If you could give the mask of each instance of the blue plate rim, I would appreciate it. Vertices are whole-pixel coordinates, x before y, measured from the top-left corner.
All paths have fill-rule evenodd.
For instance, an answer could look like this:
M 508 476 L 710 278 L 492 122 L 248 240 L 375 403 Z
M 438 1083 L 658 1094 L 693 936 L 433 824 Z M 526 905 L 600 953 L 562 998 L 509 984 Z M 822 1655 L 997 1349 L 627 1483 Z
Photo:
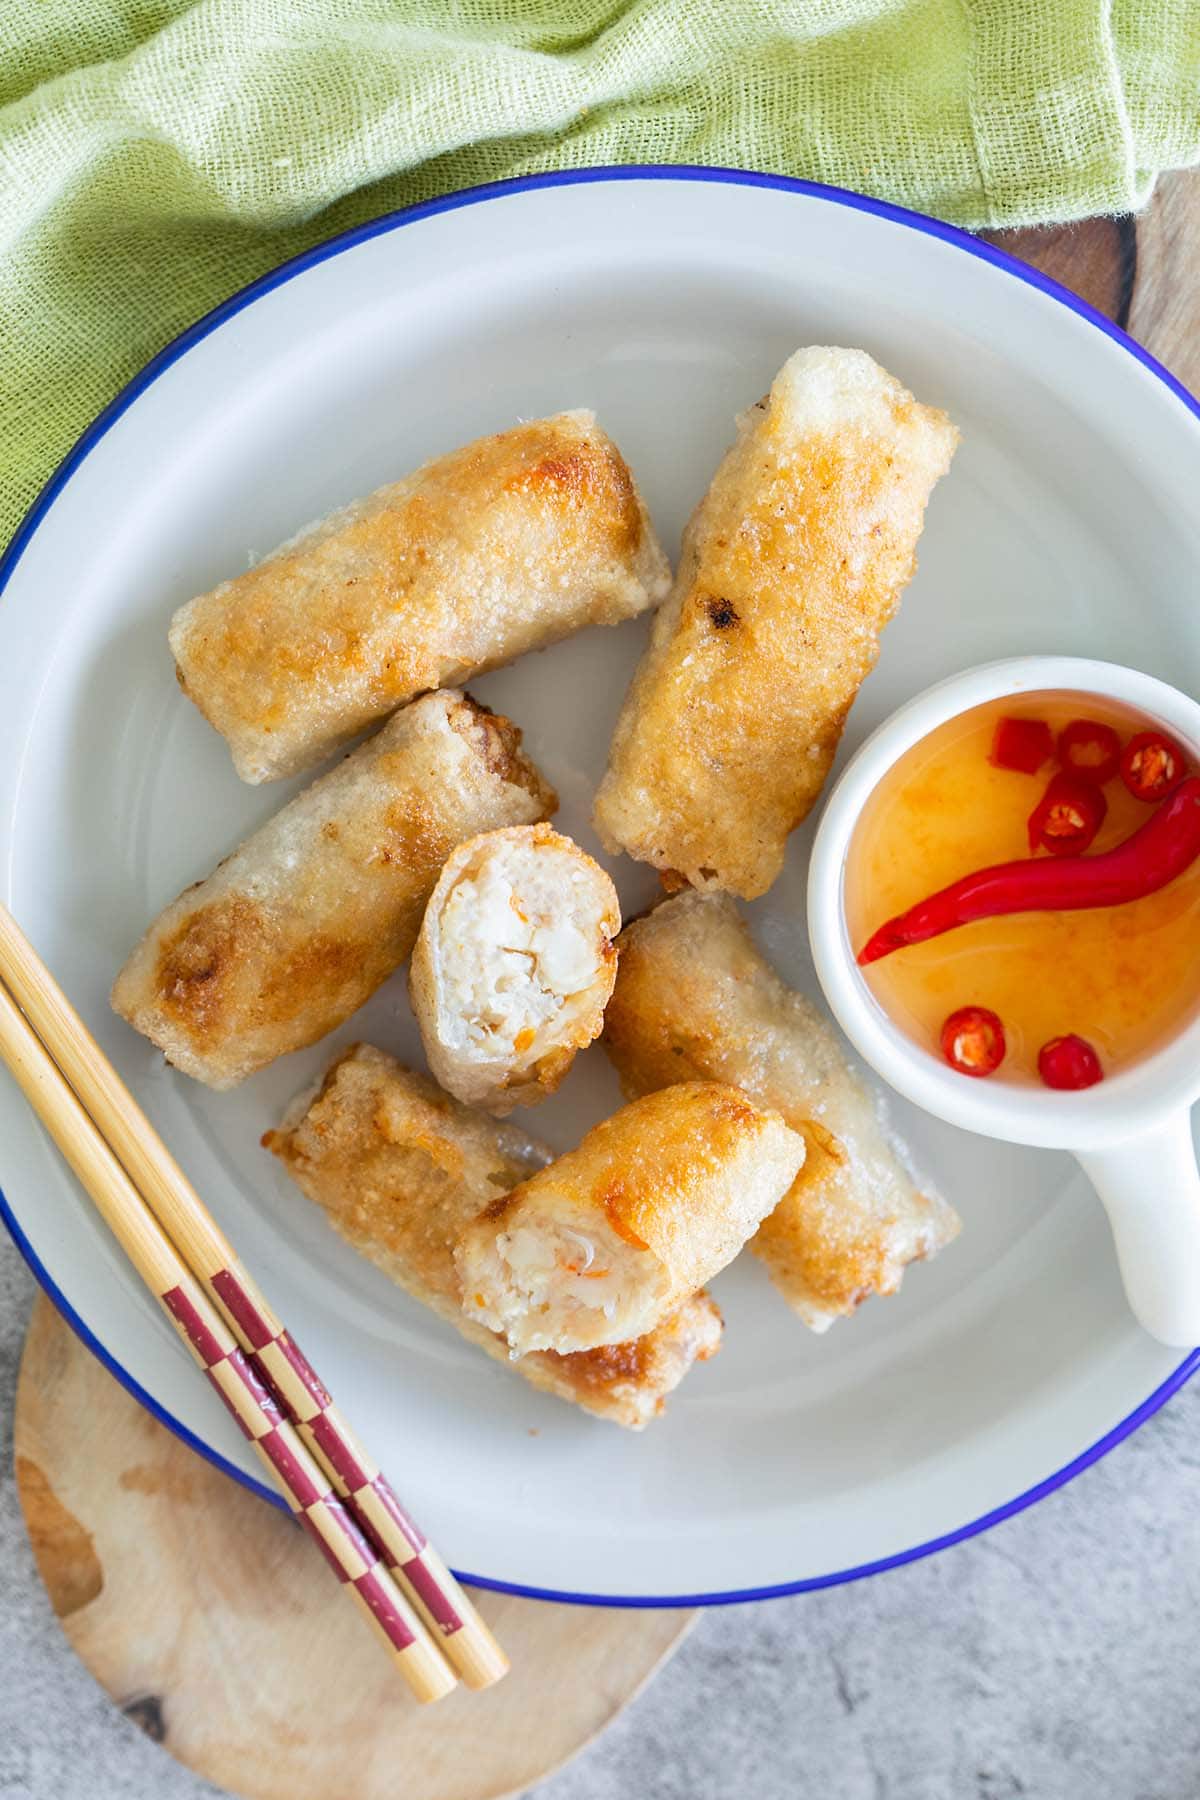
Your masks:
M 472 187 L 380 216 L 328 239 L 255 279 L 171 340 L 119 392 L 88 426 L 43 486 L 0 558 L 0 596 L 60 491 L 94 447 L 147 387 L 190 349 L 247 306 L 304 271 L 373 238 L 439 214 L 534 190 L 608 182 L 668 180 L 759 187 L 823 201 L 879 217 L 955 246 L 1051 297 L 1108 337 L 1149 371 L 1200 421 L 1200 401 L 1148 351 L 1092 305 L 1040 271 L 955 226 L 886 201 L 822 183 L 728 167 L 679 164 L 628 164 L 544 172 Z M 553 1602 L 612 1607 L 651 1608 L 728 1605 L 810 1592 L 873 1576 L 945 1550 L 997 1525 L 1059 1489 L 1111 1451 L 1155 1413 L 1190 1379 L 1200 1364 L 1198 1347 L 1131 1413 L 1066 1465 L 1019 1495 L 953 1531 L 884 1558 L 827 1574 L 763 1587 L 709 1593 L 641 1596 L 598 1595 L 537 1587 L 456 1570 L 462 1580 L 482 1589 Z M 0 1216 L 37 1281 L 87 1348 L 147 1411 L 216 1468 L 275 1506 L 287 1510 L 281 1497 L 221 1455 L 157 1402 L 110 1353 L 68 1301 L 33 1248 L 0 1187 Z

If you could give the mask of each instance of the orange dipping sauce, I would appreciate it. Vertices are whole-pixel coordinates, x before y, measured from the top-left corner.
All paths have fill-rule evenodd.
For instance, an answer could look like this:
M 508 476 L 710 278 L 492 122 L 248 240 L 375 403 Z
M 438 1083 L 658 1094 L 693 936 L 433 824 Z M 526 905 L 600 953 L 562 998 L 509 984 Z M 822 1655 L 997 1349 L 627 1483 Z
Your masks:
M 919 944 L 909 945 L 865 967 L 861 973 L 886 1013 L 936 1056 L 945 1018 L 964 1006 L 984 1006 L 1000 1016 L 1007 1044 L 1006 1058 L 993 1078 L 1037 1082 L 1037 1052 L 1050 1039 L 1076 1033 L 1094 1045 L 1107 1075 L 1156 1049 L 1194 1015 L 1200 1005 L 1200 858 L 1160 891 L 1122 905 L 1081 911 L 1026 913 L 976 921 Z M 1155 723 L 1127 707 L 1089 694 L 1054 693 L 1019 696 L 972 709 L 935 730 L 902 757 L 869 799 L 851 842 L 844 889 L 849 938 L 856 953 L 882 923 L 959 878 L 986 866 L 1030 856 L 1027 821 L 1059 765 L 1049 762 L 1033 775 L 996 767 L 989 759 L 999 719 L 1043 719 L 1056 735 L 1072 719 L 1085 718 L 1113 726 L 1123 743 Z M 1118 775 L 1102 788 L 1109 811 L 1086 855 L 1110 850 L 1147 822 L 1154 808 L 1134 798 Z

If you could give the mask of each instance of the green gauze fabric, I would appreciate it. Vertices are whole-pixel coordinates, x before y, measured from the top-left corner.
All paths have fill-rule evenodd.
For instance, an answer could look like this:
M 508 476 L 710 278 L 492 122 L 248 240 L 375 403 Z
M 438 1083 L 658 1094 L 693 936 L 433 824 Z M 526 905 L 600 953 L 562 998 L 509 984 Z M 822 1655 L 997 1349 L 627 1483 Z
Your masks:
M 222 297 L 279 261 L 347 225 L 441 191 L 540 169 L 638 160 L 727 164 L 804 176 L 873 192 L 973 227 L 1068 218 L 1137 208 L 1160 170 L 1200 158 L 1200 0 L 193 0 L 0 0 L 0 542 L 8 536 L 45 477 L 89 419 L 157 348 Z

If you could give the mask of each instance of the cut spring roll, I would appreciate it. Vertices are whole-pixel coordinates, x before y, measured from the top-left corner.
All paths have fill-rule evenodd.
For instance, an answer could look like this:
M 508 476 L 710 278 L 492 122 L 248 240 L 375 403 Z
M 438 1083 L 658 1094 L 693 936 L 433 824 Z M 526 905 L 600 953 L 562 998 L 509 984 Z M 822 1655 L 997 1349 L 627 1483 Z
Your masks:
M 736 1088 L 710 1081 L 675 1085 L 636 1101 L 587 1133 L 580 1146 L 491 1203 L 462 1234 L 455 1253 L 466 1313 L 504 1336 L 517 1354 L 538 1350 L 581 1351 L 638 1338 L 651 1330 L 729 1263 L 791 1185 L 805 1158 L 805 1142 L 774 1113 L 761 1109 Z
M 469 1111 L 377 1049 L 360 1044 L 333 1063 L 315 1099 L 299 1102 L 280 1129 L 263 1138 L 299 1186 L 354 1248 L 489 1355 L 504 1362 L 534 1386 L 630 1429 L 640 1429 L 661 1413 L 669 1395 L 696 1361 L 707 1360 L 720 1348 L 721 1315 L 707 1294 L 694 1294 L 650 1333 L 634 1342 L 565 1356 L 543 1351 L 514 1361 L 503 1339 L 464 1316 L 452 1249 L 458 1234 L 492 1199 L 550 1161 L 550 1152 L 514 1128 Z
M 730 891 L 749 898 L 763 894 L 780 873 L 787 837 L 815 802 L 834 757 L 849 708 L 878 655 L 879 638 L 915 568 L 915 548 L 930 490 L 949 465 L 958 435 L 943 413 L 923 406 L 859 349 L 813 348 L 798 351 L 779 372 L 768 398 L 741 417 L 737 438 L 687 527 L 675 589 L 661 610 L 619 718 L 594 812 L 602 842 L 703 889 Z
M 734 1082 L 761 1105 L 773 1107 L 807 1140 L 808 1158 L 785 1198 L 764 1222 L 751 1244 L 789 1304 L 812 1330 L 822 1331 L 871 1295 L 896 1292 L 907 1264 L 932 1255 L 956 1235 L 960 1225 L 953 1208 L 917 1183 L 887 1129 L 880 1103 L 845 1060 L 830 1026 L 806 998 L 788 989 L 760 956 L 731 899 L 686 890 L 626 927 L 619 940 L 619 977 L 606 1013 L 604 1042 L 628 1096 L 641 1095 L 680 1080 L 700 1078 Z
M 520 749 L 520 731 L 510 722 L 452 691 L 424 697 L 396 715 L 380 732 L 294 799 L 205 879 L 186 890 L 152 924 L 118 976 L 111 995 L 114 1009 L 162 1049 L 169 1063 L 215 1088 L 226 1089 L 283 1054 L 309 1045 L 347 1019 L 410 953 L 442 863 L 455 845 L 489 827 L 543 819 L 556 805 L 555 795 Z
M 463 1102 L 503 1116 L 518 1105 L 533 1105 L 559 1086 L 578 1050 L 597 1038 L 616 974 L 615 938 L 620 927 L 619 902 L 610 876 L 571 840 L 544 824 L 491 831 L 458 847 L 447 860 L 426 909 L 410 970 L 410 993 L 430 1068 L 441 1085 Z
M 628 467 L 589 411 L 576 411 L 525 424 L 460 448 L 308 528 L 251 570 L 186 603 L 173 618 L 169 636 L 181 687 L 228 743 L 241 779 L 256 783 L 310 768 L 360 731 L 421 692 L 454 685 L 591 625 L 619 623 L 658 603 L 669 588 L 670 573 Z

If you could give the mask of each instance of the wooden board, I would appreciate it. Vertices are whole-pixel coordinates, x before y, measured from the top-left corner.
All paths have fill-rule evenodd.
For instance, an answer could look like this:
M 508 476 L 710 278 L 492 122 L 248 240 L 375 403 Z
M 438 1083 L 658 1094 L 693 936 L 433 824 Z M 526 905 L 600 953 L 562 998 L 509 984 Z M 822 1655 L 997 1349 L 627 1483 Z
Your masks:
M 483 1800 L 524 1790 L 578 1751 L 628 1703 L 682 1638 L 694 1614 L 566 1608 L 483 1594 L 479 1602 L 513 1656 L 514 1674 L 485 1696 L 457 1694 L 433 1709 L 415 1707 L 365 1632 L 325 1580 L 312 1581 L 312 1552 L 288 1521 L 211 1469 L 151 1420 L 83 1350 L 45 1301 L 38 1301 L 17 1390 L 16 1447 L 19 1490 L 39 1568 L 71 1644 L 117 1703 L 186 1765 L 249 1800 L 377 1800 Z M 1141 218 L 997 233 L 992 240 L 1049 273 L 1124 325 L 1194 390 L 1200 382 L 1200 177 L 1181 175 L 1166 179 Z
M 113 1699 L 179 1760 L 222 1788 L 256 1800 L 475 1800 L 519 1793 L 574 1755 L 630 1701 L 689 1629 L 693 1612 L 568 1607 L 481 1593 L 477 1602 L 512 1657 L 512 1673 L 486 1694 L 456 1693 L 433 1707 L 419 1708 L 292 1521 L 215 1470 L 146 1413 L 85 1350 L 46 1299 L 38 1297 L 26 1341 L 17 1394 L 15 1445 L 18 1490 L 38 1567 L 70 1644 Z
M 1200 175 L 1187 170 L 1161 179 L 1149 208 L 1136 218 L 1093 220 L 1074 225 L 1020 229 L 988 234 L 991 241 L 1054 277 L 1122 325 L 1194 392 L 1200 390 Z

